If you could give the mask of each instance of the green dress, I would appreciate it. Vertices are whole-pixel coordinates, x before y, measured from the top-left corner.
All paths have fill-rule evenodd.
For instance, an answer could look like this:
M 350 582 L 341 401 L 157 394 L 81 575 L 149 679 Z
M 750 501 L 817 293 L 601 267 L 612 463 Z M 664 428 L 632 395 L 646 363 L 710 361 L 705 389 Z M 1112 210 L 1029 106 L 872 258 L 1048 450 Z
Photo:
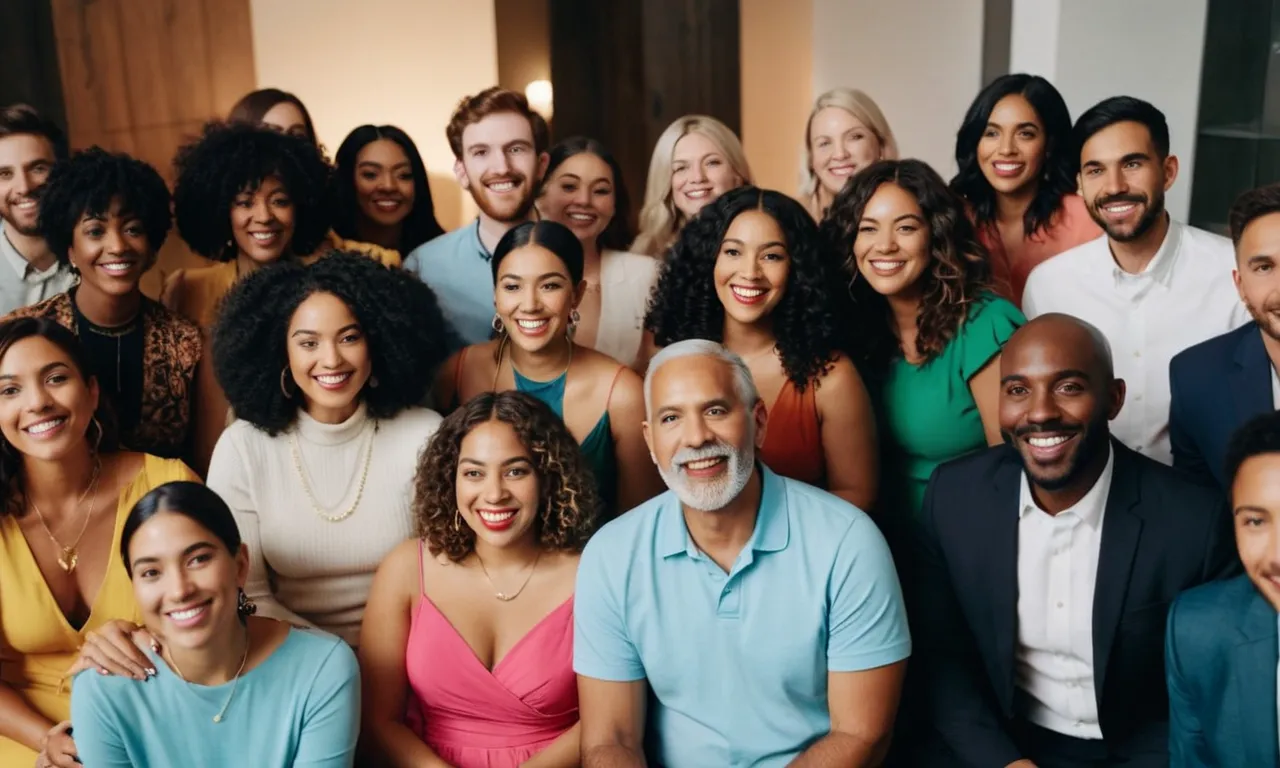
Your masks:
M 904 522 L 919 515 L 929 478 L 936 466 L 987 445 L 985 433 L 976 403 L 969 388 L 969 380 L 991 361 L 1018 327 L 1026 322 L 1025 317 L 1012 303 L 986 291 L 972 304 L 961 328 L 938 356 L 918 366 L 899 357 L 890 364 L 877 396 L 878 416 L 883 439 L 883 501 L 878 505 L 887 521 Z

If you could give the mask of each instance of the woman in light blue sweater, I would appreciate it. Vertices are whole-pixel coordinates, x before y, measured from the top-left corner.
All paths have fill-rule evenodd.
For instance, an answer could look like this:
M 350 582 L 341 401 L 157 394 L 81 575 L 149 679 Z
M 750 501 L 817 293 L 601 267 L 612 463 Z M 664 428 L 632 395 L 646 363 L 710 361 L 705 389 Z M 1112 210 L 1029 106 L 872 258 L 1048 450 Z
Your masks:
M 119 548 L 147 629 L 159 642 L 162 651 L 148 654 L 152 666 L 145 681 L 84 671 L 73 680 L 72 725 L 80 762 L 93 768 L 136 766 L 319 766 L 345 768 L 353 763 L 359 728 L 359 676 L 355 656 L 346 643 L 331 635 L 253 616 L 254 607 L 241 590 L 248 573 L 248 556 L 228 506 L 212 491 L 197 483 L 175 482 L 158 487 L 138 502 L 123 526 Z

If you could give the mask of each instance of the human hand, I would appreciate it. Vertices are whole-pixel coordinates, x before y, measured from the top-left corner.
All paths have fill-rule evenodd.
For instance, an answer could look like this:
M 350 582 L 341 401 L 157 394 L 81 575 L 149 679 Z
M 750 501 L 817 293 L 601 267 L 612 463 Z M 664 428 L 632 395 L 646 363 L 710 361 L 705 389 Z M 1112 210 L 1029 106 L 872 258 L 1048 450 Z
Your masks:
M 79 768 L 80 764 L 75 746 L 71 736 L 72 730 L 70 721 L 63 721 L 52 728 L 41 740 L 41 750 L 35 764 L 35 768 Z
M 85 669 L 96 669 L 100 674 L 127 677 L 142 681 L 155 674 L 154 666 L 143 649 L 148 647 L 158 652 L 161 646 L 148 631 L 131 622 L 116 619 L 105 624 L 98 629 L 87 634 L 78 658 L 67 675 L 72 676 Z

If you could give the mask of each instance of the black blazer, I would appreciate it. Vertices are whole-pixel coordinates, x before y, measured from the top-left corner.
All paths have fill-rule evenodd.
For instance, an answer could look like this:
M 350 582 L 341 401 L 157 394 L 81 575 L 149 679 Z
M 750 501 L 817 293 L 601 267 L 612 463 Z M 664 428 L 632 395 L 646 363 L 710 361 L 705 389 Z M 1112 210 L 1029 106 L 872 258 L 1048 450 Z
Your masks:
M 935 470 L 925 496 L 915 561 L 913 628 L 916 635 L 925 720 L 940 742 L 933 765 L 1002 766 L 1024 757 L 1009 732 L 1014 713 L 1018 586 L 1017 557 L 1021 463 L 1013 448 L 1000 446 L 950 462 Z M 1166 618 L 1171 601 L 1186 588 L 1240 572 L 1230 512 L 1221 494 L 1113 441 L 1113 475 L 1104 515 L 1093 611 L 1094 678 L 1101 730 L 1112 756 L 1166 754 L 1168 734 L 1168 703 L 1163 662 Z
M 1171 397 L 1169 427 L 1174 466 L 1227 491 L 1225 461 L 1228 443 L 1233 433 L 1251 418 L 1274 410 L 1271 383 L 1271 364 L 1262 342 L 1261 332 L 1254 321 L 1239 328 L 1191 347 L 1174 356 L 1170 364 Z

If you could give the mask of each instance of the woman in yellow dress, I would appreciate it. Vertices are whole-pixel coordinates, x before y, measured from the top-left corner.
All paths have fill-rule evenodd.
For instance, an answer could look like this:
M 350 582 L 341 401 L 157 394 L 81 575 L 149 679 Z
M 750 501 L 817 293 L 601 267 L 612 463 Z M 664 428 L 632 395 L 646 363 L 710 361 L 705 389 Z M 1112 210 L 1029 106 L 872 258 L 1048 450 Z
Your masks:
M 183 462 L 117 450 L 114 424 L 74 334 L 49 319 L 21 318 L 0 324 L 0 656 L 0 766 L 74 766 L 75 749 L 69 731 L 70 690 L 67 676 L 82 647 L 96 631 L 116 620 L 139 620 L 131 585 L 118 553 L 119 530 L 133 505 L 150 490 L 169 481 L 196 479 Z

